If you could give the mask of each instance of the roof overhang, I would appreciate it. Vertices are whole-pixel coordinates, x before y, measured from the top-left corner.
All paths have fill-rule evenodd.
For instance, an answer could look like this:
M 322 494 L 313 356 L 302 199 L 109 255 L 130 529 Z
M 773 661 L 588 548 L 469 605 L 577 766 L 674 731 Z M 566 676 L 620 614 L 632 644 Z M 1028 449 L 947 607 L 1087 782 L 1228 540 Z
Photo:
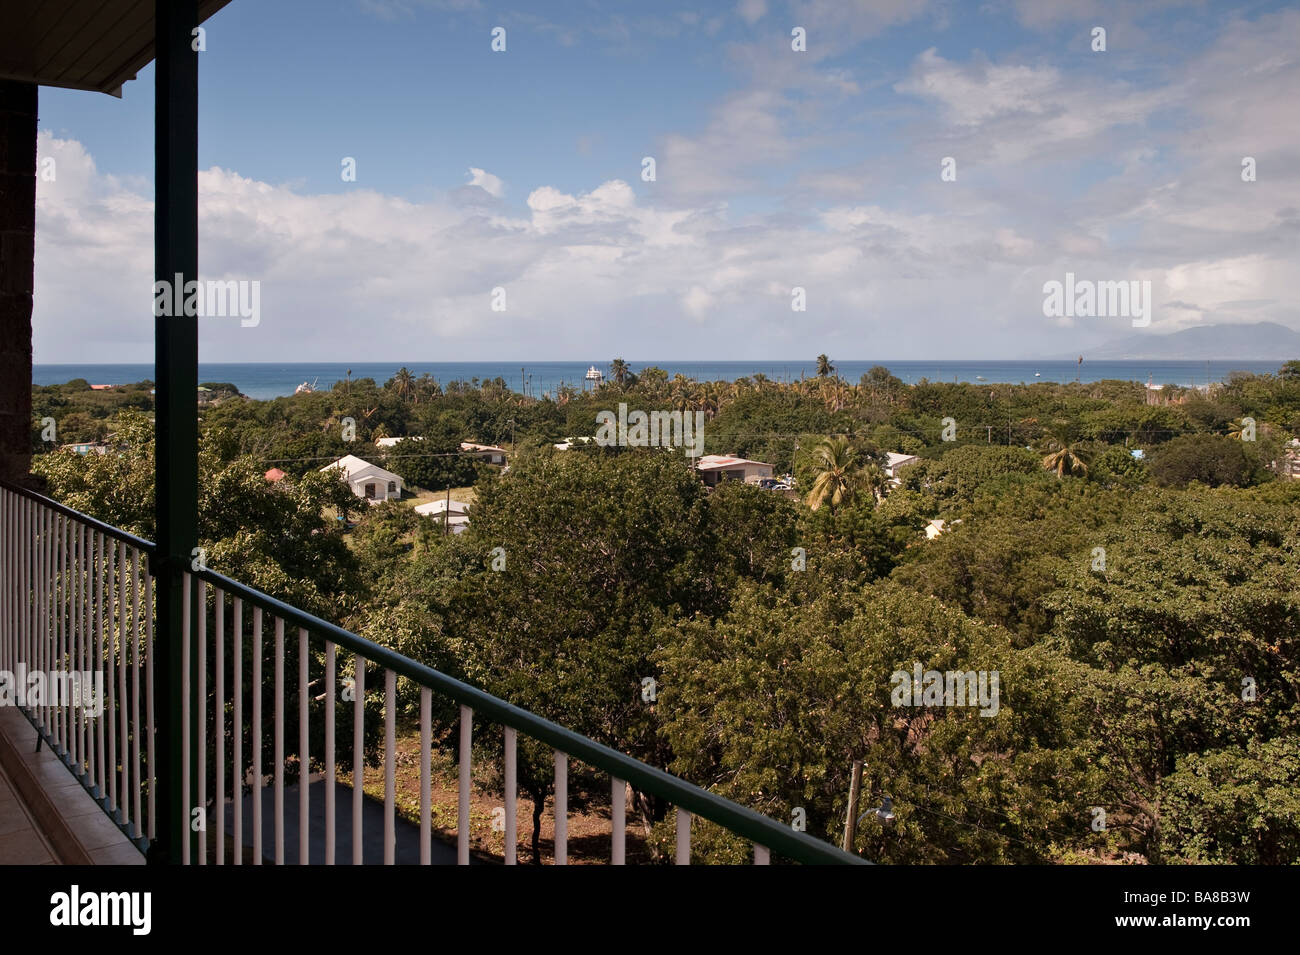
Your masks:
M 101 92 L 120 97 L 122 84 L 135 78 L 138 72 L 154 59 L 156 3 L 170 0 L 5 0 L 0 6 L 0 79 L 21 81 L 46 86 Z M 231 0 L 197 0 L 199 23 L 203 23 Z
M 772 464 L 745 459 L 735 458 L 727 458 L 720 460 L 705 461 L 702 457 L 696 465 L 696 471 L 729 470 L 750 467 L 772 468 Z

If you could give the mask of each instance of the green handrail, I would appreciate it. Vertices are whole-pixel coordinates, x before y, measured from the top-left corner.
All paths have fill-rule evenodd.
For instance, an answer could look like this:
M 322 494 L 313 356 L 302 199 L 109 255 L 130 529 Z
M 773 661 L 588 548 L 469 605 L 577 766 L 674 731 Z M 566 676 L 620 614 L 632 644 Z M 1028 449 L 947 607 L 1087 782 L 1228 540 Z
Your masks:
M 28 488 L 0 479 L 0 487 L 31 500 L 45 507 L 77 521 L 92 529 L 129 546 L 136 548 L 149 555 L 153 555 L 157 549 L 154 543 L 91 517 Z
M 755 843 L 798 862 L 813 864 L 872 864 L 863 859 L 717 795 L 494 696 L 209 569 L 201 569 L 191 574 L 284 620 L 288 624 L 305 629 L 417 683 L 452 698 L 478 713 L 519 731 L 694 814 L 714 822 Z

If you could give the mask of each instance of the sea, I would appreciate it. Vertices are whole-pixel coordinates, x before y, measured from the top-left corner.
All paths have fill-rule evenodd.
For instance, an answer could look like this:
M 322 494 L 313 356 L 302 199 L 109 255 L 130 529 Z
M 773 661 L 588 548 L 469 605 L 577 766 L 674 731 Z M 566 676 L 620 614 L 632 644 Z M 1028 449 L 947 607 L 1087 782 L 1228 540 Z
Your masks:
M 556 394 L 563 383 L 581 389 L 587 370 L 593 366 L 607 378 L 611 373 L 608 360 L 557 362 L 418 362 L 398 360 L 374 363 L 199 363 L 199 382 L 232 383 L 248 397 L 264 400 L 293 394 L 301 384 L 327 390 L 340 380 L 370 378 L 382 385 L 404 366 L 417 376 L 428 373 L 442 385 L 452 381 L 481 382 L 501 377 L 514 392 L 539 397 Z M 1194 387 L 1225 380 L 1234 371 L 1277 374 L 1282 361 L 1114 360 L 1089 361 L 964 360 L 833 360 L 836 373 L 853 384 L 874 365 L 881 365 L 909 385 L 919 381 L 984 383 L 1091 382 L 1113 379 Z M 733 380 L 761 373 L 774 381 L 789 382 L 816 375 L 816 361 L 668 361 L 628 361 L 634 373 L 653 366 L 697 380 Z M 80 378 L 92 384 L 122 384 L 154 379 L 153 363 L 135 364 L 35 364 L 33 371 L 33 384 L 58 384 Z

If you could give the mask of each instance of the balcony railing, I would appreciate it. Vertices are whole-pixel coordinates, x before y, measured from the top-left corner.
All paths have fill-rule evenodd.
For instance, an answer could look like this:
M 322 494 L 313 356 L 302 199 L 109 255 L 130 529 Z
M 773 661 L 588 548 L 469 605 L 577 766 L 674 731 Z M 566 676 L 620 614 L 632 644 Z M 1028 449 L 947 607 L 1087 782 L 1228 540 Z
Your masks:
M 24 489 L 4 484 L 0 490 L 0 666 L 12 672 L 103 673 L 102 712 L 44 696 L 19 703 L 43 739 L 142 853 L 160 826 L 156 779 L 166 777 L 165 754 L 155 747 L 156 720 L 168 713 L 168 690 L 182 694 L 181 778 L 192 826 L 178 853 L 182 863 L 242 864 L 248 827 L 253 865 L 270 855 L 276 864 L 286 863 L 286 773 L 297 785 L 297 863 L 364 863 L 366 704 L 382 702 L 384 784 L 382 862 L 395 863 L 398 679 L 410 680 L 419 693 L 419 861 L 432 863 L 432 711 L 435 697 L 458 708 L 457 863 L 469 864 L 474 724 L 501 727 L 504 789 L 504 863 L 516 864 L 519 735 L 537 741 L 554 752 L 553 857 L 556 864 L 567 863 L 569 760 L 577 760 L 609 777 L 612 827 L 609 861 L 624 864 L 627 785 L 665 802 L 676 809 L 676 863 L 690 863 L 692 817 L 707 819 L 752 844 L 754 864 L 768 864 L 772 853 L 802 863 L 858 864 L 862 860 L 239 583 L 203 567 L 183 574 L 182 686 L 167 689 L 154 681 L 154 581 L 148 564 L 154 545 Z M 351 825 L 338 826 L 339 710 L 353 730 L 342 759 L 351 763 Z M 313 840 L 310 772 L 313 758 L 323 767 L 324 834 Z M 268 830 L 264 801 L 268 778 L 272 797 Z M 340 675 L 345 679 L 351 700 L 340 697 Z M 249 819 L 244 819 L 244 792 L 250 793 Z
M 157 805 L 151 780 L 158 756 L 154 749 L 153 582 L 146 563 L 152 544 L 29 492 L 3 485 L 0 498 L 0 668 L 14 675 L 15 702 L 55 753 L 135 845 L 143 851 L 156 833 Z

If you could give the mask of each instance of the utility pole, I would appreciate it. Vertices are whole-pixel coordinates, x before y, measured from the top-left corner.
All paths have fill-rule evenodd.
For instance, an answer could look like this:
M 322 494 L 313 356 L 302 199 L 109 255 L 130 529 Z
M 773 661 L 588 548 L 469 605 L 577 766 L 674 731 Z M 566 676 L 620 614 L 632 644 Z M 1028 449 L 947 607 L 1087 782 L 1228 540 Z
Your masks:
M 446 492 L 444 516 L 444 536 L 449 535 L 449 516 L 450 494 L 450 485 L 449 485 Z
M 852 762 L 849 798 L 843 843 L 842 847 L 845 852 L 854 852 L 853 848 L 856 837 L 856 832 L 863 763 L 861 759 Z

